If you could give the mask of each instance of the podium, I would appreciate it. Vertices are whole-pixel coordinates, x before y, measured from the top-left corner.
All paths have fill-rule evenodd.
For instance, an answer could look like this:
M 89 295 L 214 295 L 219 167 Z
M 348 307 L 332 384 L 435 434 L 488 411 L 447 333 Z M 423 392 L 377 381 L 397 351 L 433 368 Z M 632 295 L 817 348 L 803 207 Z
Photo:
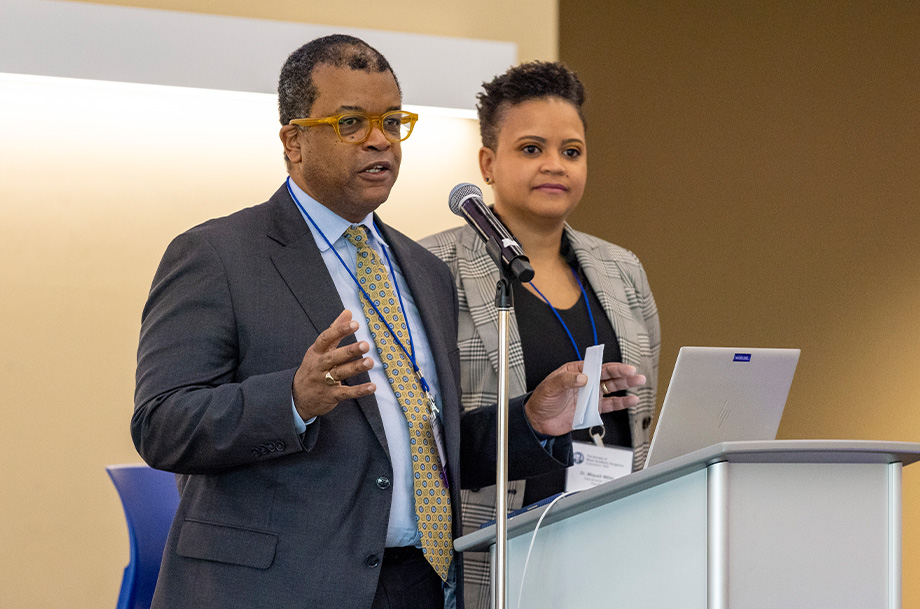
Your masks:
M 533 531 L 545 507 L 508 519 L 508 578 L 507 607 L 570 609 L 609 607 L 661 609 L 775 609 L 779 608 L 898 609 L 901 605 L 901 469 L 920 459 L 920 444 L 865 441 L 795 440 L 721 443 L 559 500 L 544 518 L 534 543 L 519 603 L 522 573 Z M 494 551 L 495 526 L 455 539 L 455 550 Z

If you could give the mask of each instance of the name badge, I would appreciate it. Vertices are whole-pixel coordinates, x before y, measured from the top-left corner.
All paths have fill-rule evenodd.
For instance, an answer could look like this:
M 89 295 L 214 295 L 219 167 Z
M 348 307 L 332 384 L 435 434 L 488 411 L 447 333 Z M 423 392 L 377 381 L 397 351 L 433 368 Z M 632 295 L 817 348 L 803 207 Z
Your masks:
M 633 456 L 633 451 L 624 447 L 602 446 L 590 443 L 573 442 L 574 463 L 566 471 L 566 483 L 565 488 L 566 492 L 584 490 L 627 475 L 632 472 Z

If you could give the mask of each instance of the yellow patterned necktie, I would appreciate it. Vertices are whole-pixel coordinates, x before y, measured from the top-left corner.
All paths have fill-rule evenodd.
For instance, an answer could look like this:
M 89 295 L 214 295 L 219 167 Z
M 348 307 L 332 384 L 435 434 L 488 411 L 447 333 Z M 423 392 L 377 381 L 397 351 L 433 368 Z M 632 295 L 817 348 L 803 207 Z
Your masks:
M 452 557 L 451 510 L 449 493 L 442 479 L 442 469 L 430 417 L 434 416 L 428 408 L 427 393 L 422 390 L 408 356 L 391 336 L 389 326 L 408 351 L 412 352 L 408 329 L 394 284 L 376 252 L 368 243 L 368 235 L 364 226 L 351 226 L 345 233 L 345 238 L 357 247 L 356 276 L 360 285 L 377 307 L 376 312 L 363 294 L 360 298 L 365 316 L 388 380 L 408 423 L 412 466 L 416 516 L 424 556 L 442 579 L 446 581 Z

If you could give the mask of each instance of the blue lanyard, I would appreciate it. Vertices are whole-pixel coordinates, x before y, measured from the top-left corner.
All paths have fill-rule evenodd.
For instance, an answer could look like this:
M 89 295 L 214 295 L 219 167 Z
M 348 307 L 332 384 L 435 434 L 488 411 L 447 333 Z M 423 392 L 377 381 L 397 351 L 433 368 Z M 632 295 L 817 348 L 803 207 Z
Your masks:
M 577 360 L 582 360 L 582 355 L 579 350 L 571 332 L 557 310 L 535 285 L 532 281 L 529 284 L 546 303 L 551 309 L 565 331 L 569 338 L 575 351 Z M 580 288 L 587 307 L 589 317 L 592 328 L 594 345 L 598 345 L 598 338 L 596 326 L 590 304 L 584 287 L 577 274 L 574 269 L 570 269 Z
M 387 328 L 393 338 L 411 361 L 414 371 L 419 379 L 422 388 L 429 396 L 429 401 L 433 410 L 437 411 L 434 401 L 430 397 L 430 388 L 416 362 L 414 351 L 411 353 L 397 336 L 393 329 L 383 316 L 373 301 L 329 240 L 298 200 L 290 185 L 290 176 L 285 182 L 290 195 L 299 209 L 317 231 L 335 255 L 380 319 Z M 408 318 L 405 313 L 406 309 L 403 303 L 396 275 L 385 247 L 382 247 L 383 253 L 389 267 L 392 280 L 394 284 L 406 324 L 409 337 L 410 348 L 412 343 L 411 331 Z M 380 230 L 375 225 L 375 229 Z

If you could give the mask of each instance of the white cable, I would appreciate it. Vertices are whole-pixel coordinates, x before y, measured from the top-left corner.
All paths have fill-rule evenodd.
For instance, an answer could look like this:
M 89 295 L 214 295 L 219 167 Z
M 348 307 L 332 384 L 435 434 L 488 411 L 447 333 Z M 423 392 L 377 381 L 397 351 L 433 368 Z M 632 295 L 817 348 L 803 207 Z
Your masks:
M 529 546 L 522 573 L 517 605 L 517 609 L 521 608 L 521 600 L 523 595 L 524 583 L 529 562 L 537 534 L 544 518 L 555 504 L 561 499 L 578 491 L 563 492 L 549 503 L 541 515 L 537 523 Z

